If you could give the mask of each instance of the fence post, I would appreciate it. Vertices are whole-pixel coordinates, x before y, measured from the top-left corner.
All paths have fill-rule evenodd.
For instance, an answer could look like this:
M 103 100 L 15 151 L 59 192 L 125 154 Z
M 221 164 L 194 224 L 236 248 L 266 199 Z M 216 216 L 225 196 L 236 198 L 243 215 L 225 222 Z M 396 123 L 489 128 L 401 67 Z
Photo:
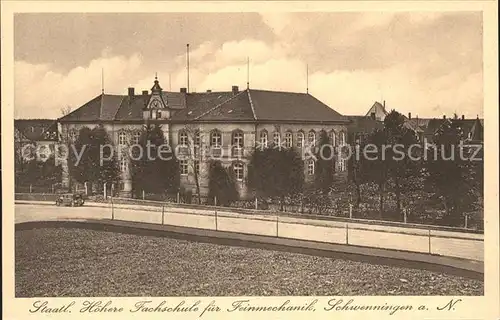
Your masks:
M 162 204 L 162 226 L 164 223 L 164 204 Z
M 256 196 L 255 201 L 255 210 L 258 210 L 258 200 Z
M 404 222 L 405 223 L 407 223 L 407 212 L 406 208 L 403 208 Z
M 104 194 L 104 199 L 107 200 L 107 182 L 104 182 L 103 188 Z
M 54 188 L 54 184 L 52 184 L 52 193 L 54 194 L 55 193 Z
M 88 189 L 87 182 L 84 182 L 85 194 L 86 195 L 88 195 Z
M 29 193 L 32 193 L 32 186 L 30 183 L 29 189 Z
M 464 226 L 466 230 L 468 227 L 468 216 L 469 215 L 465 214 L 465 221 Z
M 279 217 L 280 216 L 276 215 L 276 237 L 279 237 L 279 226 L 278 228 L 279 221 Z
M 346 223 L 346 244 L 349 244 L 349 240 L 348 233 L 349 232 L 348 223 Z
M 142 190 L 142 199 L 145 200 L 145 192 L 146 191 Z
M 114 208 L 113 199 L 113 195 L 111 191 L 111 202 L 112 216 L 112 220 L 114 220 Z
M 429 228 L 428 233 L 428 237 L 429 241 L 428 245 L 429 249 L 429 254 L 432 254 L 431 249 L 431 231 Z
M 178 191 L 177 196 L 177 202 L 179 205 L 180 201 L 180 194 Z
M 218 197 L 214 196 L 214 200 L 215 212 L 215 228 L 216 232 L 218 230 L 217 215 L 217 198 Z
M 353 206 L 350 202 L 349 207 L 349 218 L 353 219 L 352 218 L 352 212 Z

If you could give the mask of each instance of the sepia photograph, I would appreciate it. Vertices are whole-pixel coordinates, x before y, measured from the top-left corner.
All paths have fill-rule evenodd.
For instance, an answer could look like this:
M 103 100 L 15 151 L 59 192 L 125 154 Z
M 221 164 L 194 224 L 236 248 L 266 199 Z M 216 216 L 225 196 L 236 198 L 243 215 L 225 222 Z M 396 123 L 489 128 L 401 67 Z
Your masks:
M 419 307 L 388 300 L 355 300 L 359 296 L 484 297 L 488 258 L 486 233 L 488 217 L 499 213 L 485 210 L 486 184 L 485 161 L 497 161 L 494 149 L 484 150 L 487 126 L 498 124 L 485 110 L 484 14 L 475 10 L 388 10 L 288 11 L 282 6 L 282 11 L 224 12 L 166 12 L 159 10 L 128 12 L 17 12 L 12 17 L 13 74 L 12 137 L 2 136 L 14 149 L 2 147 L 3 155 L 12 158 L 13 176 L 13 274 L 13 298 L 27 298 L 29 315 L 84 313 L 122 312 L 119 297 L 178 297 L 180 302 L 140 299 L 125 308 L 128 313 L 213 313 L 220 310 L 219 300 L 185 300 L 181 297 L 232 297 L 223 310 L 229 313 L 265 312 L 368 311 L 396 315 Z M 452 310 L 462 299 L 445 300 L 436 310 Z M 242 297 L 282 297 L 279 303 L 257 302 Z M 86 300 L 55 300 L 50 298 L 82 298 Z

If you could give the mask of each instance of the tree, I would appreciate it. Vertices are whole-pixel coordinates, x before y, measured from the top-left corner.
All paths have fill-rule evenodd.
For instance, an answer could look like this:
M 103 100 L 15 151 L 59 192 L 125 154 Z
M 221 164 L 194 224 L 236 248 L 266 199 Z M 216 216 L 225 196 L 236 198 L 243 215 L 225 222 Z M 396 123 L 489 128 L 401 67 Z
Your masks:
M 362 201 L 361 192 L 361 186 L 365 183 L 367 179 L 365 171 L 368 169 L 363 167 L 366 166 L 366 159 L 364 159 L 362 152 L 365 146 L 365 141 L 354 141 L 351 146 L 353 147 L 353 152 L 352 156 L 348 160 L 348 172 L 349 180 L 354 184 L 356 195 L 355 207 L 358 209 Z
M 220 161 L 216 160 L 210 160 L 209 164 L 208 187 L 208 203 L 215 204 L 223 206 L 229 206 L 233 202 L 238 200 L 239 196 L 236 186 L 234 174 L 233 170 L 230 168 L 227 169 L 223 167 Z
M 72 107 L 68 105 L 60 109 L 61 113 L 63 117 L 67 115 L 72 112 Z
M 469 176 L 471 172 L 470 161 L 462 159 L 461 155 L 460 142 L 463 141 L 464 135 L 458 121 L 454 121 L 447 119 L 436 132 L 434 141 L 435 145 L 430 147 L 428 151 L 429 156 L 426 162 L 426 177 L 425 182 L 428 188 L 430 188 L 441 201 L 445 210 L 444 222 L 449 225 L 458 226 L 462 224 L 462 214 L 470 210 L 475 201 L 474 191 L 471 187 Z
M 201 203 L 200 178 L 202 173 L 199 169 L 203 158 L 203 148 L 202 144 L 203 138 L 200 131 L 198 127 L 188 124 L 182 129 L 187 136 L 187 144 L 186 148 L 187 152 L 188 164 L 192 170 L 195 183 L 197 199 L 198 204 L 202 204 Z
M 319 138 L 317 149 L 315 154 L 316 158 L 315 183 L 315 188 L 322 192 L 324 194 L 328 194 L 333 183 L 334 176 L 335 170 L 335 159 L 334 150 L 330 140 L 327 133 L 323 129 L 320 133 Z
M 132 189 L 136 196 L 140 196 L 142 192 L 160 194 L 166 192 L 177 192 L 179 188 L 180 178 L 178 161 L 171 150 L 167 148 L 166 140 L 160 125 L 145 125 L 140 135 L 138 146 L 131 149 L 131 165 Z
M 114 146 L 106 131 L 102 125 L 99 125 L 91 129 L 87 127 L 80 128 L 78 137 L 73 146 L 70 146 L 69 152 L 68 163 L 69 170 L 71 177 L 80 183 L 86 183 L 90 184 L 90 190 L 92 190 L 92 185 L 96 184 L 99 189 L 103 188 L 104 183 L 116 183 L 119 181 L 120 171 L 118 164 L 118 156 Z
M 22 171 L 16 171 L 16 184 L 23 185 L 32 185 L 37 186 L 50 187 L 57 183 L 60 183 L 62 178 L 62 167 L 60 164 L 56 165 L 55 156 L 51 155 L 48 159 L 44 160 L 39 160 L 35 159 L 27 161 L 24 166 Z
M 291 148 L 287 149 L 271 146 L 267 148 L 255 148 L 250 157 L 248 186 L 256 192 L 257 196 L 272 197 L 278 197 L 280 200 L 280 210 L 283 210 L 284 201 L 286 196 L 291 196 L 302 192 L 304 184 L 304 164 L 298 152 Z
M 386 139 L 386 143 L 390 148 L 387 149 L 386 160 L 388 177 L 393 186 L 396 199 L 396 205 L 398 214 L 402 214 L 402 196 L 416 187 L 416 181 L 414 178 L 419 174 L 420 163 L 413 157 L 409 157 L 412 150 L 411 146 L 417 144 L 418 142 L 414 132 L 404 126 L 405 121 L 404 116 L 393 109 L 385 118 L 384 123 L 384 130 Z
M 365 173 L 367 181 L 375 183 L 378 187 L 379 199 L 379 213 L 381 220 L 384 216 L 384 197 L 386 193 L 387 180 L 388 176 L 388 166 L 384 147 L 387 141 L 386 132 L 380 129 L 375 131 L 369 135 L 367 143 L 363 152 L 363 169 Z

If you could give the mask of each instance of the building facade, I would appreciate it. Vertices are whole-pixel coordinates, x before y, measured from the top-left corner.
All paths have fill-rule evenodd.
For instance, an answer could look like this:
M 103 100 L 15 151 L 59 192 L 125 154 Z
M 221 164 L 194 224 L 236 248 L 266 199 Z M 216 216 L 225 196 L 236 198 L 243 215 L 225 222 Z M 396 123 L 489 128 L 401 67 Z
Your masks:
M 178 92 L 165 92 L 156 77 L 150 91 L 143 90 L 141 94 L 135 94 L 134 88 L 128 88 L 128 95 L 112 95 L 103 93 L 69 114 L 59 119 L 62 141 L 69 144 L 76 141 L 80 129 L 84 127 L 92 128 L 102 124 L 115 145 L 126 147 L 137 143 L 144 124 L 159 124 L 170 147 L 176 151 L 180 164 L 181 185 L 185 188 L 195 191 L 194 169 L 198 172 L 201 195 L 208 193 L 208 173 L 207 158 L 219 159 L 224 166 L 231 167 L 235 175 L 241 198 L 251 197 L 246 186 L 249 156 L 256 145 L 279 144 L 284 147 L 296 147 L 299 151 L 317 143 L 321 131 L 327 132 L 333 145 L 338 146 L 347 143 L 347 126 L 351 121 L 309 94 L 248 89 L 242 90 L 233 85 L 230 91 L 218 92 L 189 93 L 184 87 Z M 131 196 L 132 184 L 130 170 L 130 159 L 124 157 L 120 160 L 121 180 L 119 187 L 121 196 Z M 314 178 L 315 164 L 312 159 L 305 159 L 305 171 L 306 181 Z M 66 163 L 63 161 L 63 185 L 69 188 L 71 183 Z M 336 170 L 340 175 L 347 170 L 345 165 L 338 161 Z
M 24 162 L 31 160 L 36 160 L 45 161 L 54 153 L 54 147 L 58 140 L 58 132 L 57 121 L 52 119 L 16 119 L 14 122 L 14 137 L 15 159 L 15 164 L 20 165 Z M 16 169 L 20 169 L 19 165 Z

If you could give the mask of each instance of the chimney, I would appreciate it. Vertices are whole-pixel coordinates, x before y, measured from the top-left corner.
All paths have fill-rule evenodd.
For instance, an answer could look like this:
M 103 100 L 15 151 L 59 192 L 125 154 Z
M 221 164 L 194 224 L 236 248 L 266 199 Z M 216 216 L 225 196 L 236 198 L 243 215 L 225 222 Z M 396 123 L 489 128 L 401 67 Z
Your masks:
M 385 109 L 386 104 L 384 99 L 383 102 L 383 106 Z
M 234 86 L 233 84 L 232 88 L 232 92 L 234 96 L 235 95 L 239 92 L 239 90 L 238 86 Z
M 213 91 L 209 89 L 210 90 L 206 90 L 207 93 L 211 93 Z
M 461 118 L 463 120 L 465 120 L 465 116 L 463 114 Z
M 411 120 L 411 112 L 409 112 L 408 115 L 408 119 Z
M 180 92 L 183 93 L 187 93 L 187 89 L 185 88 L 180 88 Z
M 143 90 L 142 93 L 142 95 L 145 95 L 143 96 L 148 95 L 148 90 Z
M 443 115 L 443 119 L 446 119 L 446 115 Z
M 128 90 L 128 96 L 131 97 L 135 95 L 135 92 L 133 87 L 129 87 Z

